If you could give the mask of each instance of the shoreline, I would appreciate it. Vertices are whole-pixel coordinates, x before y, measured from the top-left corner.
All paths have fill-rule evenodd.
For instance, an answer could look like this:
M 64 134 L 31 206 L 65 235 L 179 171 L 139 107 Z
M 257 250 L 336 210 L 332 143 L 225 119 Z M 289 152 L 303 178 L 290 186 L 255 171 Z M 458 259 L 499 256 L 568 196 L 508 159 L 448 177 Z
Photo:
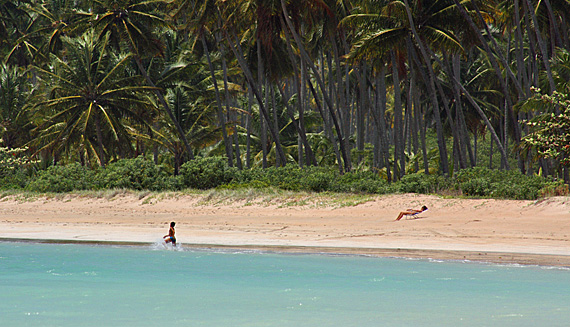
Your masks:
M 70 194 L 55 198 L 40 196 L 31 199 L 11 196 L 0 199 L 0 242 L 70 243 L 124 245 L 151 245 L 167 233 L 169 221 L 176 221 L 176 236 L 184 248 L 207 249 L 250 250 L 289 253 L 322 253 L 439 260 L 464 260 L 480 262 L 570 267 L 570 196 L 542 199 L 537 201 L 445 198 L 433 195 L 403 194 L 372 196 L 356 203 L 338 196 L 311 194 L 289 194 L 267 197 L 256 195 L 252 197 L 219 196 L 215 194 L 136 194 L 123 192 L 109 197 L 90 197 Z M 400 210 L 418 207 L 426 204 L 429 210 L 414 219 L 394 220 Z
M 337 247 L 297 246 L 273 245 L 234 245 L 212 244 L 183 244 L 181 249 L 196 250 L 221 251 L 257 251 L 262 253 L 293 254 L 340 255 L 365 256 L 383 258 L 428 260 L 455 261 L 463 261 L 486 264 L 515 264 L 529 266 L 536 266 L 570 268 L 570 255 L 559 255 L 528 253 L 480 251 L 458 251 L 448 250 L 414 249 L 367 248 Z M 52 244 L 96 245 L 109 246 L 142 247 L 151 247 L 157 243 L 151 242 L 100 241 L 94 240 L 34 239 L 0 238 L 0 243 Z

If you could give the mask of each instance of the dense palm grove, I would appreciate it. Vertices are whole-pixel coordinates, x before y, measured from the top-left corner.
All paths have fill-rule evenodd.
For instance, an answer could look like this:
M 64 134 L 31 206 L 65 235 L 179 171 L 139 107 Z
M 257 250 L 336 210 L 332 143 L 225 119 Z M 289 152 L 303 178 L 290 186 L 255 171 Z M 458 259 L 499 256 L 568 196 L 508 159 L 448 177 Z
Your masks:
M 0 1 L 0 144 L 15 156 L 24 153 L 40 166 L 76 163 L 88 167 L 103 167 L 119 160 L 142 156 L 169 167 L 175 176 L 184 163 L 199 157 L 223 156 L 229 166 L 241 170 L 253 167 L 308 166 L 334 166 L 341 173 L 369 169 L 391 182 L 416 172 L 448 176 L 483 162 L 478 146 L 483 138 L 491 141 L 491 154 L 501 158 L 500 169 L 568 178 L 565 169 L 570 157 L 568 94 L 570 77 L 570 2 L 566 0 L 219 0 L 102 0 Z

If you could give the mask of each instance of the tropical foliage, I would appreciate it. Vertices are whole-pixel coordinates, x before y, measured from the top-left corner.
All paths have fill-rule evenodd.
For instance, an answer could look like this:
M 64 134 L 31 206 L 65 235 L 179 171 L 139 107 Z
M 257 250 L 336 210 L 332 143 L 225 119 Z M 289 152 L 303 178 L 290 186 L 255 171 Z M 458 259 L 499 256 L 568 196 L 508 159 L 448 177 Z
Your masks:
M 570 166 L 570 100 L 563 98 L 561 94 L 554 92 L 552 96 L 540 94 L 535 96 L 535 100 L 540 101 L 557 113 L 546 113 L 537 116 L 525 123 L 530 127 L 530 133 L 524 137 L 523 144 L 532 149 L 536 149 L 538 157 L 547 159 L 552 158 L 562 166 L 566 167 Z
M 49 167 L 71 165 L 69 174 L 81 174 L 84 169 L 99 174 L 111 166 L 116 173 L 100 179 L 110 188 L 132 184 L 124 175 L 129 169 L 146 171 L 147 177 L 137 175 L 136 188 L 158 189 L 185 186 L 205 188 L 238 180 L 259 168 L 283 167 L 268 175 L 279 179 L 282 188 L 299 189 L 294 177 L 308 176 L 304 188 L 315 190 L 343 189 L 376 192 L 393 182 L 404 181 L 421 188 L 434 189 L 418 179 L 423 173 L 437 185 L 440 177 L 453 178 L 470 169 L 483 166 L 530 176 L 538 174 L 568 181 L 570 153 L 567 98 L 570 93 L 570 3 L 566 0 L 217 0 L 104 0 L 100 1 L 60 0 L 16 1 L 0 0 L 0 144 L 7 150 L 25 148 L 27 156 L 38 162 L 27 172 L 49 187 L 42 172 Z M 141 157 L 153 159 L 154 169 L 145 162 L 128 161 Z M 145 184 L 148 176 L 155 178 L 157 185 Z M 472 183 L 461 188 L 477 190 L 479 186 Z M 52 176 L 62 168 L 49 168 Z M 296 169 L 311 173 L 299 176 Z M 356 175 L 369 182 L 356 182 Z M 330 170 L 339 174 L 330 180 Z M 544 90 L 538 96 L 533 89 Z

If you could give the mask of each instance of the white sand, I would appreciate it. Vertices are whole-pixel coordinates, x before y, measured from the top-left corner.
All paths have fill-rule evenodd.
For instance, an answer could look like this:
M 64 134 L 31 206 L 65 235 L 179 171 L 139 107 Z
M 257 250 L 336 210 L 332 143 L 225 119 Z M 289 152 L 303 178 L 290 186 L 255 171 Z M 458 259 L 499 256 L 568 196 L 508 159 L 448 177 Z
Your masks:
M 0 200 L 0 239 L 12 240 L 102 241 L 136 243 L 154 243 L 168 232 L 168 223 L 175 220 L 178 241 L 186 246 L 204 247 L 221 246 L 266 248 L 282 251 L 303 251 L 357 253 L 393 256 L 463 259 L 570 266 L 570 197 L 558 197 L 535 201 L 495 200 L 489 199 L 447 199 L 436 196 L 411 194 L 378 196 L 363 204 L 342 207 L 331 202 L 321 205 L 314 196 L 307 204 L 303 198 L 255 199 L 225 201 L 218 203 L 204 195 L 182 195 L 159 198 L 126 193 L 117 195 L 109 199 L 68 195 L 62 198 L 38 198 L 30 200 L 7 197 Z M 394 220 L 400 211 L 409 208 L 418 208 L 425 205 L 430 209 L 413 219 Z

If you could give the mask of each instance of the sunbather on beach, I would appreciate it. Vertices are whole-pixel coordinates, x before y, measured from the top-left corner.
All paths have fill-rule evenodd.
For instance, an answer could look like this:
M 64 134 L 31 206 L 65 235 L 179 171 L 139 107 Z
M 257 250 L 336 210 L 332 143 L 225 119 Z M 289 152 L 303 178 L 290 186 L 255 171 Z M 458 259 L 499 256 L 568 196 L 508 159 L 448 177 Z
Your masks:
M 176 246 L 175 229 L 174 230 L 175 224 L 175 222 L 172 222 L 171 221 L 168 235 L 165 235 L 163 238 L 166 244 L 172 242 L 173 246 Z
M 407 209 L 406 211 L 400 212 L 397 218 L 396 217 L 396 221 L 399 221 L 403 216 L 416 215 L 428 209 L 426 205 L 422 206 L 420 210 L 414 209 Z

